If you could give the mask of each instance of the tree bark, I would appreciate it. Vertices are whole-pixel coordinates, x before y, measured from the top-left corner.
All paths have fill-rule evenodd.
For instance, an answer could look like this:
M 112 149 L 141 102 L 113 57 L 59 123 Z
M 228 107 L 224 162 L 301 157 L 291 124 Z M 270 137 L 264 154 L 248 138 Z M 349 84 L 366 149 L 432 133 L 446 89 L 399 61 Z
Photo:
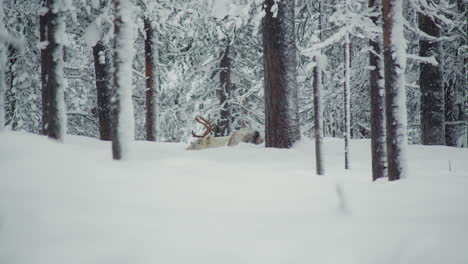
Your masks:
M 146 35 L 145 44 L 145 62 L 146 84 L 146 137 L 147 141 L 157 141 L 157 118 L 158 114 L 157 101 L 157 92 L 159 88 L 159 79 L 157 75 L 159 59 L 157 45 L 156 33 L 153 27 L 149 18 L 146 18 L 144 22 Z
M 345 80 L 344 99 L 345 129 L 344 133 L 345 149 L 345 169 L 350 169 L 350 148 L 349 143 L 350 145 L 351 128 L 350 93 L 350 42 L 349 33 L 346 33 L 345 38 L 345 44 L 344 48 L 345 58 Z
M 47 27 L 48 51 L 47 65 L 48 63 L 47 94 L 47 101 L 48 107 L 46 107 L 48 116 L 47 117 L 47 129 L 48 137 L 61 141 L 63 140 L 64 135 L 66 132 L 66 113 L 64 103 L 64 93 L 65 85 L 63 77 L 63 46 L 61 38 L 65 31 L 65 24 L 61 12 L 54 6 L 57 4 L 57 0 L 48 0 L 47 2 L 49 10 L 49 17 Z
M 462 147 L 464 142 L 468 142 L 468 137 L 466 113 L 468 109 L 468 105 L 467 101 L 468 97 L 468 90 L 466 89 L 468 81 L 467 68 L 468 63 L 467 56 L 459 56 L 463 46 L 466 45 L 466 41 L 468 38 L 468 34 L 466 30 L 460 30 L 455 35 L 460 34 L 457 40 L 447 43 L 448 50 L 443 51 L 454 53 L 452 55 L 456 57 L 456 61 L 454 64 L 460 67 L 458 72 L 454 74 L 455 76 L 445 81 L 445 91 L 444 95 L 445 107 L 445 142 L 447 146 Z M 451 0 L 449 4 L 456 4 L 457 10 L 456 16 L 460 16 L 466 19 L 466 5 L 463 0 Z M 466 29 L 466 22 L 464 28 Z
M 316 64 L 313 71 L 314 78 L 313 79 L 314 107 L 314 114 L 315 124 L 314 128 L 315 144 L 316 166 L 316 171 L 317 175 L 324 175 L 325 171 L 323 157 L 323 139 L 324 135 L 323 128 L 323 113 L 322 90 L 322 71 L 320 61 L 316 56 L 315 60 Z
M 114 161 L 128 158 L 131 143 L 134 139 L 134 114 L 132 96 L 132 71 L 133 49 L 132 28 L 129 24 L 132 20 L 129 11 L 132 7 L 130 0 L 114 0 L 114 8 L 115 12 L 114 25 L 114 70 L 113 77 L 114 91 L 113 120 L 112 129 L 113 133 L 112 138 L 112 152 Z
M 231 132 L 231 123 L 232 119 L 231 115 L 230 106 L 228 101 L 231 90 L 231 64 L 229 55 L 230 47 L 228 42 L 225 50 L 222 55 L 222 58 L 220 64 L 221 71 L 220 72 L 220 79 L 221 89 L 219 94 L 221 107 L 220 116 L 221 119 L 219 123 L 217 128 L 217 132 L 218 136 L 228 136 Z
M 386 122 L 387 126 L 388 177 L 390 181 L 397 180 L 407 176 L 407 115 L 406 104 L 405 83 L 406 55 L 403 32 L 402 0 L 383 0 L 383 16 L 384 20 L 383 27 L 384 49 L 385 81 Z
M 6 44 L 0 41 L 0 132 L 4 130 L 5 124 L 5 114 L 6 116 L 5 109 L 6 87 L 6 77 L 5 70 L 7 58 L 6 59 L 7 46 Z M 1 2 L 0 4 L 0 21 L 2 21 L 3 17 L 3 6 Z M 0 32 L 4 31 L 5 30 L 3 25 L 0 25 Z
M 369 64 L 371 67 L 369 83 L 370 87 L 371 125 L 371 142 L 372 164 L 372 177 L 375 182 L 378 178 L 387 177 L 387 162 L 386 139 L 385 110 L 385 100 L 384 96 L 385 92 L 384 81 L 384 74 L 381 45 L 381 39 L 379 40 L 370 40 L 369 44 L 371 48 L 369 52 Z M 377 3 L 377 0 L 369 0 L 369 8 L 374 8 L 381 12 L 381 5 Z M 378 16 L 373 16 L 372 20 L 376 25 L 379 24 Z
M 435 41 L 422 38 L 419 42 L 420 49 L 418 54 L 422 57 L 427 57 L 434 56 L 440 64 L 434 65 L 427 63 L 421 63 L 419 81 L 421 93 L 421 142 L 425 145 L 445 145 L 445 120 L 444 91 L 442 69 L 440 62 L 441 56 L 441 50 L 440 41 Z M 419 24 L 420 30 L 434 37 L 439 38 L 441 34 L 439 28 L 430 16 L 420 13 L 419 16 Z M 433 0 L 427 0 L 430 2 L 438 2 Z
M 48 77 L 48 70 L 50 66 L 48 64 L 50 55 L 49 54 L 49 47 L 44 47 L 46 48 L 41 48 L 40 53 L 41 62 L 40 60 L 41 70 L 41 84 L 42 90 L 41 88 L 42 102 L 42 128 L 41 132 L 44 136 L 48 134 L 47 130 L 48 110 L 49 106 L 48 99 L 47 87 Z M 43 43 L 47 40 L 47 26 L 49 18 L 49 12 L 39 17 L 39 32 L 40 42 Z
M 101 140 L 110 141 L 112 138 L 112 109 L 111 105 L 112 87 L 112 74 L 111 57 L 109 48 L 100 41 L 99 40 L 93 48 L 93 54 L 95 70 L 95 78 L 97 94 L 98 114 L 100 138 Z
M 283 148 L 290 148 L 296 141 L 300 139 L 298 105 L 298 95 L 296 77 L 296 51 L 295 38 L 294 1 L 283 1 L 265 0 L 264 4 L 266 12 L 263 22 L 264 73 L 265 105 L 265 139 L 266 147 Z M 277 13 L 273 12 L 272 7 L 277 7 Z

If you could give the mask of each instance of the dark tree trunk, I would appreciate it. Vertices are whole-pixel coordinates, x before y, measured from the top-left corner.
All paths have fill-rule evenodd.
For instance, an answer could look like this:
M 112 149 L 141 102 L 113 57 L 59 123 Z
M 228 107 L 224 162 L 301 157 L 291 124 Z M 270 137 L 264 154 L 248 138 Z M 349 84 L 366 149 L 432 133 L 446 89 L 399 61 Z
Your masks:
M 219 93 L 221 109 L 220 116 L 221 120 L 218 124 L 217 131 L 217 135 L 222 136 L 228 136 L 231 132 L 231 123 L 232 119 L 231 115 L 230 106 L 228 101 L 231 90 L 231 67 L 229 53 L 230 48 L 228 43 L 225 50 L 222 55 L 222 58 L 220 64 L 220 79 L 221 89 Z
M 11 113 L 7 116 L 9 117 L 6 121 L 6 125 L 7 125 L 11 124 L 12 130 L 16 130 L 17 128 L 18 123 L 16 119 L 13 117 L 15 117 L 16 105 L 16 96 L 13 88 L 16 76 L 14 71 L 13 69 L 17 60 L 17 54 L 18 56 L 17 50 L 15 47 L 11 46 L 8 48 L 9 54 L 9 70 L 10 77 L 9 81 L 10 95 L 11 100 L 10 101 L 10 110 L 6 113 L 10 112 Z M 7 87 L 4 88 L 7 89 Z
M 445 81 L 445 91 L 444 95 L 445 105 L 445 142 L 447 146 L 460 147 L 468 147 L 463 144 L 468 142 L 468 135 L 466 113 L 468 109 L 467 97 L 468 93 L 467 85 L 468 81 L 467 68 L 468 63 L 467 56 L 458 56 L 455 65 L 460 65 L 459 73 L 454 74 L 455 76 L 450 79 Z M 450 49 L 450 52 L 457 54 L 457 51 L 461 51 L 463 46 L 466 45 L 466 41 L 468 38 L 468 31 L 462 30 L 457 34 L 464 34 L 464 36 L 459 36 L 459 41 L 454 41 L 447 45 Z M 457 15 L 463 14 L 466 10 L 466 5 L 463 0 L 451 0 L 449 4 L 456 4 L 457 8 Z M 467 29 L 466 22 L 464 28 Z
M 315 144 L 316 166 L 316 173 L 319 175 L 324 175 L 325 173 L 323 157 L 323 136 L 324 132 L 323 127 L 323 113 L 322 90 L 322 70 L 320 66 L 319 60 L 315 57 L 316 65 L 313 71 L 314 78 L 313 81 L 314 105 L 314 114 L 315 124 L 314 128 Z
M 157 91 L 159 87 L 159 79 L 156 75 L 158 67 L 158 54 L 156 38 L 156 34 L 157 34 L 151 24 L 151 22 L 147 17 L 144 22 L 145 26 L 146 35 L 145 44 L 145 62 L 146 84 L 146 139 L 149 141 L 156 141 L 156 132 L 157 116 L 158 114 L 157 109 Z
M 62 15 L 56 10 L 57 14 L 53 12 L 53 8 L 57 0 L 48 0 L 49 16 L 47 27 L 48 53 L 47 62 L 48 66 L 47 91 L 47 103 L 46 107 L 48 116 L 47 117 L 47 131 L 48 137 L 58 140 L 63 140 L 63 137 L 66 131 L 64 101 L 63 62 L 63 47 L 60 38 L 65 26 Z
M 385 100 L 384 96 L 385 90 L 384 83 L 382 53 L 380 40 L 370 40 L 369 44 L 371 48 L 369 52 L 369 64 L 371 67 L 369 84 L 370 84 L 371 127 L 371 142 L 372 164 L 372 177 L 374 181 L 379 178 L 383 177 L 387 177 L 387 157 L 386 144 L 385 105 Z M 375 8 L 381 13 L 381 5 L 377 3 L 377 0 L 369 0 L 369 8 Z M 378 15 L 371 18 L 375 24 L 379 24 Z
M 407 176 L 407 134 L 406 129 L 407 125 L 407 121 L 405 85 L 405 80 L 404 76 L 406 67 L 406 62 L 404 46 L 400 43 L 405 40 L 403 34 L 402 0 L 383 0 L 383 16 L 384 20 L 383 27 L 383 36 L 385 79 L 385 99 L 387 132 L 387 148 L 388 154 L 387 158 L 388 164 L 388 177 L 390 181 L 397 180 Z
M 350 42 L 349 33 L 346 33 L 345 40 L 344 51 L 345 57 L 344 55 L 345 74 L 344 105 L 345 123 L 344 127 L 345 131 L 344 130 L 345 153 L 345 169 L 350 169 L 350 148 L 349 143 L 350 145 L 351 127 L 351 118 L 350 95 L 350 57 L 351 59 L 350 52 Z
M 99 40 L 93 48 L 93 54 L 95 70 L 97 96 L 98 112 L 99 125 L 100 139 L 103 140 L 110 141 L 112 138 L 112 109 L 111 105 L 112 87 L 111 57 L 109 48 L 100 41 Z
M 284 1 L 264 0 L 266 14 L 263 21 L 264 72 L 265 106 L 265 139 L 266 147 L 285 148 L 289 148 L 300 138 L 298 108 L 298 95 L 296 79 L 296 51 L 295 38 L 294 1 Z M 277 16 L 271 12 L 272 7 L 275 3 L 278 5 Z
M 6 89 L 7 91 L 6 82 L 6 73 L 5 71 L 7 59 L 6 53 L 7 55 L 7 45 L 1 41 L 0 42 L 0 133 L 4 129 L 6 122 L 5 104 L 6 98 Z M 0 19 L 4 18 L 3 17 L 3 7 L 1 2 L 0 4 Z M 3 31 L 4 29 L 2 25 L 0 25 L 0 31 Z
M 41 68 L 41 84 L 42 90 L 41 88 L 42 102 L 42 128 L 41 132 L 44 136 L 48 134 L 47 130 L 48 110 L 49 106 L 48 101 L 47 85 L 48 79 L 49 59 L 50 55 L 48 53 L 50 49 L 47 47 L 41 48 L 40 53 L 41 62 L 40 60 Z M 41 44 L 47 41 L 47 26 L 49 18 L 49 11 L 47 13 L 39 17 L 39 32 Z
M 435 65 L 427 63 L 420 63 L 420 74 L 419 81 L 421 93 L 421 142 L 425 145 L 445 145 L 445 124 L 444 88 L 443 83 L 442 68 L 441 64 Z M 419 42 L 420 49 L 418 54 L 423 57 L 433 56 L 440 62 L 441 54 L 440 45 L 440 41 L 436 41 L 428 40 L 423 38 Z M 419 14 L 419 24 L 420 30 L 434 37 L 440 37 L 440 29 L 432 18 L 423 14 Z M 437 1 L 431 0 L 435 3 Z

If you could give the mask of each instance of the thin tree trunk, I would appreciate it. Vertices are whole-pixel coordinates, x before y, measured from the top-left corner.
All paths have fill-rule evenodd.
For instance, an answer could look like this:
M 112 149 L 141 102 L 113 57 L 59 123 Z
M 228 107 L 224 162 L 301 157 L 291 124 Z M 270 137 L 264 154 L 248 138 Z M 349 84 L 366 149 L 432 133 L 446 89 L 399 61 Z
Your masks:
M 100 139 L 108 141 L 112 140 L 112 109 L 111 105 L 112 87 L 112 74 L 111 57 L 109 48 L 100 41 L 99 40 L 93 48 L 93 54 L 95 70 L 97 96 L 98 112 L 99 125 Z
M 64 100 L 64 95 L 65 83 L 63 77 L 63 48 L 62 37 L 65 33 L 65 23 L 61 13 L 55 6 L 57 4 L 57 0 L 48 0 L 49 14 L 50 18 L 47 25 L 48 51 L 48 65 L 47 92 L 47 99 L 49 107 L 47 107 L 48 118 L 47 129 L 48 137 L 61 141 L 62 141 L 66 132 L 66 112 Z
M 468 107 L 467 99 L 468 91 L 466 88 L 468 83 L 467 64 L 468 66 L 467 56 L 458 56 L 456 65 L 460 65 L 459 74 L 455 74 L 454 78 L 445 81 L 445 91 L 444 95 L 445 107 L 445 142 L 447 146 L 459 147 L 463 146 L 462 142 L 468 142 L 468 134 L 466 124 L 466 114 Z M 446 52 L 458 53 L 455 51 L 461 51 L 463 46 L 466 45 L 466 41 L 468 38 L 468 31 L 462 30 L 457 33 L 465 36 L 459 36 L 458 41 L 453 41 L 447 45 L 450 49 Z M 466 11 L 466 5 L 463 0 L 451 0 L 449 4 L 456 4 L 457 10 L 456 16 L 459 16 Z M 464 16 L 466 20 L 466 12 Z
M 313 82 L 314 104 L 314 114 L 315 124 L 314 128 L 315 144 L 316 166 L 316 171 L 317 175 L 324 175 L 325 173 L 324 163 L 323 156 L 323 113 L 322 90 L 322 74 L 321 63 L 319 58 L 315 57 L 316 66 L 314 68 L 313 73 L 314 77 Z
M 345 169 L 350 169 L 350 139 L 351 114 L 350 113 L 350 44 L 349 33 L 346 33 L 345 38 L 345 44 L 344 48 L 345 58 L 345 78 L 344 101 L 345 123 L 344 139 L 345 145 Z
M 5 89 L 10 89 L 10 107 L 9 111 L 5 111 L 8 113 L 9 112 L 12 114 L 6 116 L 6 120 L 5 126 L 11 125 L 11 128 L 14 132 L 17 128 L 18 123 L 17 120 L 13 117 L 15 117 L 16 105 L 17 102 L 16 95 L 13 88 L 15 81 L 16 75 L 15 77 L 14 67 L 17 60 L 18 52 L 17 48 L 13 47 L 14 46 L 9 46 L 8 49 L 8 53 L 7 57 L 9 57 L 8 64 L 9 64 L 8 69 L 8 73 L 4 73 L 7 75 L 10 74 L 10 76 L 9 85 L 5 86 Z M 5 92 L 5 100 L 7 100 L 7 95 Z
M 266 13 L 263 22 L 264 71 L 265 105 L 265 137 L 266 147 L 285 148 L 290 148 L 296 141 L 300 139 L 298 105 L 298 94 L 296 78 L 296 51 L 295 38 L 294 1 L 284 1 L 264 0 Z M 278 7 L 275 11 L 272 7 Z
M 6 78 L 5 71 L 7 59 L 6 54 L 7 50 L 7 46 L 5 42 L 0 41 L 0 132 L 4 130 L 5 122 L 5 106 L 6 84 Z M 4 18 L 3 1 L 4 0 L 0 0 L 0 21 L 3 21 Z M 3 23 L 0 23 L 0 33 L 6 34 L 6 30 Z
M 421 63 L 419 81 L 421 93 L 421 142 L 425 145 L 445 145 L 445 123 L 444 88 L 443 83 L 442 68 L 441 64 L 435 65 L 427 63 Z M 440 62 L 441 54 L 441 47 L 439 41 L 428 40 L 423 38 L 419 42 L 420 49 L 418 54 L 423 57 L 433 56 Z M 419 26 L 422 31 L 434 37 L 440 37 L 440 30 L 433 19 L 429 16 L 419 13 Z M 433 4 L 437 2 L 432 0 Z
M 371 67 L 369 83 L 370 87 L 371 123 L 371 141 L 372 163 L 372 177 L 375 182 L 378 178 L 387 177 L 387 161 L 386 138 L 385 111 L 385 100 L 384 96 L 385 92 L 384 81 L 384 71 L 381 46 L 381 39 L 379 40 L 370 40 L 369 44 L 371 48 L 369 52 L 369 64 Z M 381 11 L 381 5 L 377 3 L 377 0 L 369 0 L 369 8 L 376 8 L 375 10 Z M 378 15 L 371 18 L 375 24 L 379 24 Z
M 232 119 L 231 115 L 230 106 L 228 101 L 231 90 L 231 69 L 230 56 L 229 52 L 230 48 L 229 43 L 228 43 L 225 50 L 222 55 L 222 58 L 220 64 L 221 71 L 220 72 L 220 79 L 221 89 L 219 94 L 220 96 L 220 102 L 221 108 L 220 117 L 221 119 L 218 126 L 218 136 L 228 136 L 231 132 L 231 119 Z
M 49 105 L 48 100 L 47 86 L 48 78 L 48 72 L 49 66 L 48 64 L 50 55 L 49 54 L 49 47 L 41 47 L 40 53 L 41 75 L 41 84 L 42 90 L 41 88 L 42 102 L 42 128 L 41 132 L 44 136 L 48 134 L 47 130 L 48 112 Z M 47 26 L 49 18 L 49 11 L 47 13 L 39 17 L 39 28 L 40 42 L 43 43 L 47 40 Z
M 407 165 L 407 115 L 406 104 L 405 83 L 406 55 L 406 47 L 403 30 L 402 0 L 383 0 L 383 14 L 384 22 L 383 26 L 384 46 L 385 84 L 386 120 L 387 127 L 388 177 L 390 181 L 396 180 L 406 177 L 408 172 Z
M 129 24 L 132 20 L 131 15 L 132 5 L 130 0 L 114 0 L 115 13 L 114 28 L 114 34 L 115 38 L 114 45 L 114 74 L 113 78 L 114 84 L 114 89 L 113 122 L 112 129 L 113 133 L 112 140 L 112 152 L 114 160 L 126 159 L 129 155 L 131 142 L 134 140 L 134 114 L 132 98 L 132 69 L 133 51 L 132 26 Z
M 159 88 L 159 78 L 155 75 L 158 71 L 159 56 L 157 46 L 157 42 L 155 29 L 153 27 L 149 18 L 146 18 L 144 23 L 145 25 L 146 36 L 145 43 L 145 62 L 146 84 L 146 137 L 147 141 L 157 141 L 157 118 L 158 114 L 157 101 L 157 91 Z

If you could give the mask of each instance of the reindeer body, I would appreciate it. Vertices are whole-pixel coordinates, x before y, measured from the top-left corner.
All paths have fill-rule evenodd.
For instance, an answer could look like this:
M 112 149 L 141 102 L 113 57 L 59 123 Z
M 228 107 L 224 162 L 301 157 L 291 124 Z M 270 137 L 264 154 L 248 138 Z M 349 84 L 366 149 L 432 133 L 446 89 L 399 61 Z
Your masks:
M 233 146 L 237 145 L 242 142 L 247 143 L 260 144 L 264 142 L 264 140 L 260 135 L 259 131 L 247 128 L 244 128 L 233 132 L 230 136 L 220 137 L 215 137 L 210 135 L 203 137 L 198 138 L 197 140 L 191 143 L 189 147 L 186 148 L 186 150 L 199 150 L 209 148 L 214 148 L 226 146 Z

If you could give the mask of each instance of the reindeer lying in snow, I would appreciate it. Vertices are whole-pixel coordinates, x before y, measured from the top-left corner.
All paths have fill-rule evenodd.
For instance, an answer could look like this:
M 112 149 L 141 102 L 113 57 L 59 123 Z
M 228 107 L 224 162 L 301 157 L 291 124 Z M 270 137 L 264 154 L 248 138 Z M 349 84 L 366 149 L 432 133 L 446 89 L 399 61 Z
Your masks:
M 211 124 L 212 120 L 207 120 L 200 116 L 195 118 L 196 121 L 204 126 L 206 130 L 203 135 L 196 135 L 192 130 L 192 136 L 198 139 L 193 142 L 185 150 L 199 150 L 209 148 L 213 148 L 227 146 L 233 146 L 237 145 L 241 142 L 257 144 L 260 144 L 264 142 L 264 139 L 260 135 L 259 131 L 248 128 L 243 128 L 239 130 L 235 131 L 229 136 L 220 137 L 216 137 L 209 135 L 215 127 Z

